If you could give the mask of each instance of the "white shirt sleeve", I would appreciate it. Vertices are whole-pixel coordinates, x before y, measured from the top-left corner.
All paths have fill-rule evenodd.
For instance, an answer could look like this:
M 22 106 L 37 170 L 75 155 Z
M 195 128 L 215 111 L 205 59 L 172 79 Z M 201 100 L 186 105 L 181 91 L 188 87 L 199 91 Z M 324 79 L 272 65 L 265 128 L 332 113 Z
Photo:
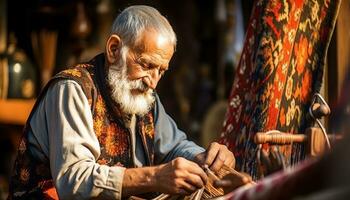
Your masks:
M 92 115 L 88 101 L 79 84 L 71 80 L 61 80 L 50 87 L 47 94 L 39 105 L 30 122 L 33 131 L 29 135 L 29 142 L 31 145 L 31 151 L 41 159 L 49 158 L 50 162 L 51 173 L 60 199 L 89 199 L 95 197 L 103 199 L 121 199 L 122 189 L 122 182 L 125 168 L 121 167 L 112 167 L 97 164 L 96 161 L 100 155 L 100 147 L 97 137 L 94 132 Z

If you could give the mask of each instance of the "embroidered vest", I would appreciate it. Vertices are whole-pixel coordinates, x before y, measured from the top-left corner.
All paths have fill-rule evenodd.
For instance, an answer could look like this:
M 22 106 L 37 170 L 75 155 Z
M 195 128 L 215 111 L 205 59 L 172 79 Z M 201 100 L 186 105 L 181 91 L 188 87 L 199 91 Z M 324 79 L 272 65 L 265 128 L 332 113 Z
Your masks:
M 101 148 L 101 154 L 96 162 L 102 165 L 115 166 L 134 167 L 132 156 L 132 151 L 130 133 L 127 125 L 130 120 L 130 117 L 122 114 L 117 105 L 112 99 L 109 93 L 110 89 L 106 81 L 106 74 L 107 70 L 104 64 L 104 55 L 100 54 L 87 64 L 79 64 L 70 69 L 65 70 L 54 76 L 40 94 L 28 119 L 24 129 L 24 133 L 18 149 L 18 154 L 15 162 L 14 171 L 11 179 L 9 195 L 8 199 L 58 199 L 58 197 L 51 177 L 49 160 L 39 160 L 32 155 L 28 146 L 28 132 L 31 128 L 29 123 L 42 98 L 44 97 L 49 87 L 59 80 L 66 79 L 74 80 L 80 85 L 90 104 L 93 117 L 93 127 Z M 153 147 L 154 141 L 154 130 L 153 111 L 151 111 L 143 117 L 137 117 L 136 128 L 136 134 L 140 134 L 143 144 L 147 161 L 147 165 L 152 165 L 154 158 L 154 151 Z

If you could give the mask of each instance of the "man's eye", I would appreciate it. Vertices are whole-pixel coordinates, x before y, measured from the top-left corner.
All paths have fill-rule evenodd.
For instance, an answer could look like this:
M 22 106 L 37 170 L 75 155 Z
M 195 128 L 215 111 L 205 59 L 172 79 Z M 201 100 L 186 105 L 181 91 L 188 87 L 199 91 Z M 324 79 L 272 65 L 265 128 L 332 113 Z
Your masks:
M 140 66 L 144 69 L 149 69 L 149 65 L 148 65 L 144 63 L 140 63 Z
M 149 67 L 147 68 L 152 69 L 157 69 L 158 67 L 158 66 L 154 64 L 150 64 L 148 65 Z

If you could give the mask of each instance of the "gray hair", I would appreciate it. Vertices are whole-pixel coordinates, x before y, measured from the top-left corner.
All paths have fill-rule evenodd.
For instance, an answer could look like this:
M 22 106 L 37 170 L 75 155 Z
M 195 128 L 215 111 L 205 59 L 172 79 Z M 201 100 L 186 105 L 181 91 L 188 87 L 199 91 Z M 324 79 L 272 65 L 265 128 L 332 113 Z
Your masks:
M 159 11 L 152 7 L 143 5 L 136 5 L 128 7 L 121 12 L 115 20 L 113 24 L 111 34 L 117 34 L 123 41 L 124 45 L 131 46 L 135 45 L 140 37 L 139 37 L 142 32 L 147 28 L 153 29 L 162 35 L 162 36 L 167 38 L 173 45 L 175 50 L 176 44 L 176 35 L 167 19 L 159 13 Z

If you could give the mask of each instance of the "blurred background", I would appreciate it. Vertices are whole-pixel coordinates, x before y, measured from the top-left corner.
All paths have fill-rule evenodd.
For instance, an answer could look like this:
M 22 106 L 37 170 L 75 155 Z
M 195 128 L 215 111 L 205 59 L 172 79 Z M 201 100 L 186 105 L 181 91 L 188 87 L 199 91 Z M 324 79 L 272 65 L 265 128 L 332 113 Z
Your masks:
M 154 0 L 150 1 L 140 0 L 79 0 L 0 0 L 0 153 L 0 199 L 6 198 L 7 182 L 23 126 L 34 102 L 43 85 L 57 72 L 80 61 L 88 61 L 96 55 L 104 51 L 104 45 L 109 33 L 113 20 L 121 10 L 130 5 L 143 4 L 153 6 L 166 16 L 176 32 L 178 40 L 177 48 L 168 71 L 160 82 L 157 90 L 169 115 L 173 117 L 180 128 L 186 132 L 189 138 L 204 146 L 219 137 L 226 109 L 226 102 L 233 83 L 235 67 L 238 62 L 243 44 L 245 31 L 253 4 L 253 0 L 184 0 L 168 1 Z M 350 1 L 344 0 L 341 6 L 335 31 L 328 51 L 327 66 L 324 81 L 323 93 L 331 106 L 336 102 L 345 73 L 349 65 L 350 37 L 349 20 L 350 14 Z

